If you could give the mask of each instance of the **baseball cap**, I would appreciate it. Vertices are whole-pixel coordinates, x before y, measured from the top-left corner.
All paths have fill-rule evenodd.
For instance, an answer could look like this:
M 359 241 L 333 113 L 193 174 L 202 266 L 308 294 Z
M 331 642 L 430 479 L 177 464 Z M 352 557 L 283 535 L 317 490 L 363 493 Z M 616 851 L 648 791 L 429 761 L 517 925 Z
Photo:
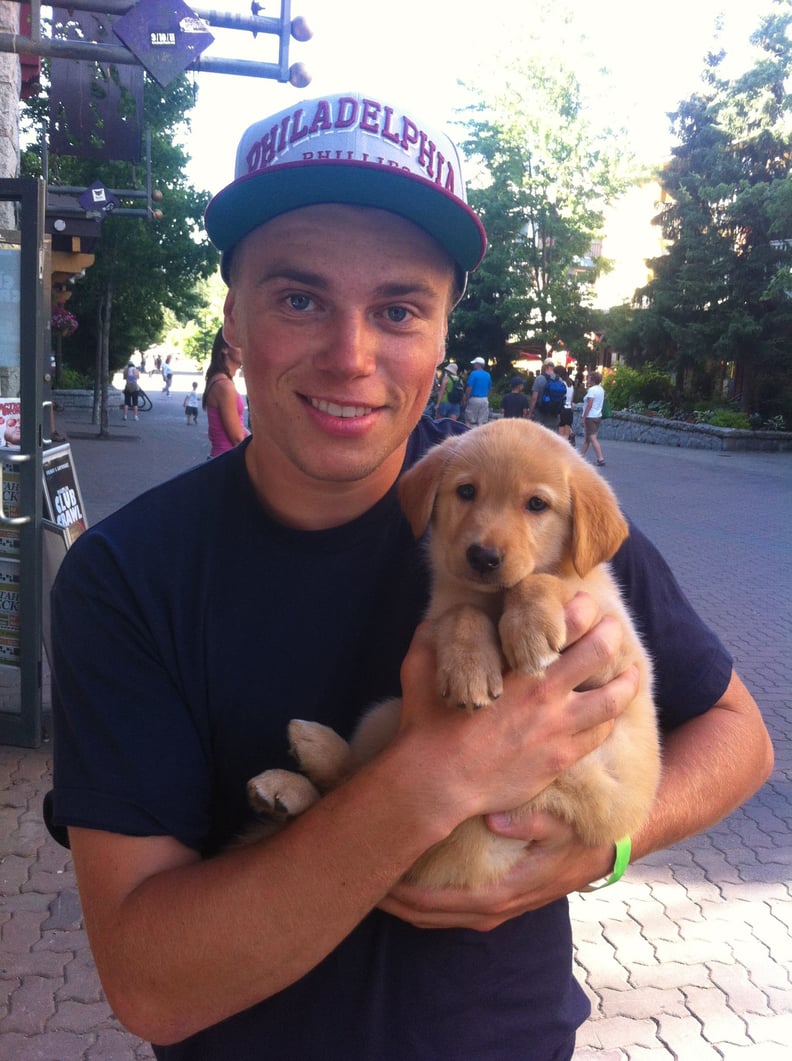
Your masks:
M 479 364 L 483 365 L 486 364 L 485 360 L 481 357 L 475 357 L 471 362 L 471 364 Z
M 447 370 L 453 373 L 458 372 L 458 365 L 454 362 L 449 362 L 446 367 Z
M 522 377 L 514 376 L 511 380 L 511 387 L 515 387 L 519 384 L 525 385 L 525 381 Z
M 552 358 L 546 358 L 543 362 L 543 367 L 552 366 L 556 365 L 555 364 L 554 359 Z
M 228 256 L 237 243 L 252 230 L 277 216 L 311 204 L 338 203 L 385 209 L 415 223 L 442 245 L 463 274 L 475 269 L 486 251 L 486 233 L 477 215 L 468 207 L 459 151 L 448 136 L 387 99 L 350 92 L 301 101 L 250 126 L 243 135 L 237 151 L 234 181 L 214 196 L 205 212 L 205 226 L 210 239 L 222 253 L 221 270 L 227 280 Z

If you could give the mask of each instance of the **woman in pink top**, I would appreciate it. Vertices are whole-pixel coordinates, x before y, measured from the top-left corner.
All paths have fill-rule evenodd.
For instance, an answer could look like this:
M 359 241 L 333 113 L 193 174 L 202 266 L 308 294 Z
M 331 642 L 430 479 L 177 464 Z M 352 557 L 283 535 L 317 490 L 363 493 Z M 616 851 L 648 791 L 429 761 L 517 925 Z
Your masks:
M 207 413 L 208 433 L 211 447 L 210 458 L 233 448 L 250 433 L 244 425 L 245 404 L 233 381 L 234 376 L 241 366 L 241 351 L 225 342 L 222 327 L 218 332 L 214 341 L 210 363 L 206 373 L 206 384 L 201 404 Z

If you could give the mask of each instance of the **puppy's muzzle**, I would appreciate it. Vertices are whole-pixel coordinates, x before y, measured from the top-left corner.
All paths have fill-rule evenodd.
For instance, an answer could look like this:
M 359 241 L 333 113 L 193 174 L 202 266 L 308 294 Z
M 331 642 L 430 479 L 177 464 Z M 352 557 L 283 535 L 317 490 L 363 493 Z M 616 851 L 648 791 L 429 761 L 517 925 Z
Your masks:
M 478 576 L 489 577 L 497 573 L 501 567 L 504 559 L 502 550 L 474 543 L 467 549 L 466 558 L 470 567 Z

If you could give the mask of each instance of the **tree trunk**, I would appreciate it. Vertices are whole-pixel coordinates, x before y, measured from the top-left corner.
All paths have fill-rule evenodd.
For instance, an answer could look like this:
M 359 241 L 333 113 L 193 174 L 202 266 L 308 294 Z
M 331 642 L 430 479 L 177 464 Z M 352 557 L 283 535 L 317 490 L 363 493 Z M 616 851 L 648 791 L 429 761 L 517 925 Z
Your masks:
M 97 332 L 95 352 L 94 380 L 92 414 L 92 423 L 97 425 L 100 421 L 101 393 L 102 379 L 101 370 L 103 331 L 104 297 L 100 297 L 96 311 L 96 334 Z
M 100 428 L 99 437 L 109 437 L 108 393 L 109 379 L 109 343 L 113 293 L 112 282 L 108 281 L 104 296 L 102 300 L 103 305 L 102 326 L 100 339 L 101 349 L 101 376 Z

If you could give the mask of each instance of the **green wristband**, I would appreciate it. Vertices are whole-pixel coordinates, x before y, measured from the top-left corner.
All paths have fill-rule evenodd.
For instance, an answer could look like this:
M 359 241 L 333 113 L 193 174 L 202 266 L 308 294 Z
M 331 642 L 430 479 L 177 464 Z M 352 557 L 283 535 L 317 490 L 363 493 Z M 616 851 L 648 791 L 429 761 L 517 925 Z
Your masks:
M 591 883 L 584 887 L 581 891 L 596 891 L 615 883 L 621 879 L 629 864 L 631 855 L 631 838 L 628 836 L 616 841 L 616 854 L 612 871 L 609 876 Z

